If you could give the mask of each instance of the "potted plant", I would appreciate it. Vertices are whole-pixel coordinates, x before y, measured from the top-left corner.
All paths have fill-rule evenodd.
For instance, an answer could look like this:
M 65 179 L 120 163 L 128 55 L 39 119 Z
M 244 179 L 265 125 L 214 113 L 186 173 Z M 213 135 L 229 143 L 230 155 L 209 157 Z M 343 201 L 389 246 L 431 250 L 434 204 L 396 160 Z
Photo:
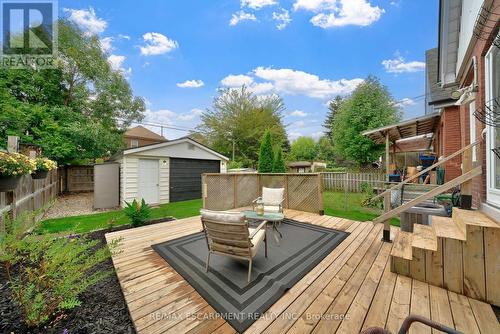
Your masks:
M 36 166 L 34 171 L 31 175 L 33 179 L 45 179 L 47 176 L 49 171 L 53 170 L 57 168 L 57 164 L 56 162 L 49 159 L 47 158 L 42 157 L 34 159 Z
M 0 192 L 12 191 L 16 189 L 20 179 L 23 175 L 27 175 L 32 173 L 35 168 L 35 162 L 24 155 L 17 153 L 10 153 L 0 152 Z

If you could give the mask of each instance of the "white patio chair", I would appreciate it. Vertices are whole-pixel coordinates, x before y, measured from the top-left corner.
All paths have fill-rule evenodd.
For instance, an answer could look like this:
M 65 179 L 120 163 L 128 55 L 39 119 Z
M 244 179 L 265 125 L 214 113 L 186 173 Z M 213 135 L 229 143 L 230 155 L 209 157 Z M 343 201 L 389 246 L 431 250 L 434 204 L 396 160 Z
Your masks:
M 267 248 L 266 225 L 265 221 L 255 228 L 249 228 L 249 225 L 245 218 L 244 214 L 240 213 L 223 211 L 214 211 L 201 209 L 200 213 L 208 248 L 208 253 L 206 265 L 206 273 L 209 268 L 210 254 L 216 254 L 249 261 L 248 278 L 248 282 L 250 282 L 252 266 L 252 261 L 258 251 L 259 247 L 263 241 L 265 248 L 265 256 L 267 259 Z
M 252 202 L 255 210 L 255 206 L 260 199 L 264 205 L 264 212 L 272 212 L 283 213 L 284 192 L 284 188 L 270 188 L 262 187 L 262 196 L 256 199 Z

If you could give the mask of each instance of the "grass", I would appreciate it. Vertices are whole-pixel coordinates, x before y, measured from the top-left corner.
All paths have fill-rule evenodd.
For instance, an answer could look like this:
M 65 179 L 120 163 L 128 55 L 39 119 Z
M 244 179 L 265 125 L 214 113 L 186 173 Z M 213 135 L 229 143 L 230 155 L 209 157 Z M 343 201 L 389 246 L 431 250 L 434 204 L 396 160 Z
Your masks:
M 122 211 L 119 210 L 86 215 L 49 219 L 41 222 L 39 233 L 56 233 L 67 232 L 82 233 L 105 228 L 110 227 L 110 222 L 113 222 L 113 226 L 128 225 L 129 221 Z M 202 205 L 202 199 L 200 199 L 164 204 L 151 210 L 151 219 L 157 219 L 169 217 L 173 217 L 180 219 L 198 215 Z
M 110 227 L 110 221 L 113 226 L 128 225 L 129 221 L 122 211 L 113 211 L 87 215 L 50 219 L 41 222 L 39 233 L 61 233 L 66 232 L 79 233 L 83 233 Z M 347 199 L 344 192 L 336 192 L 326 191 L 324 195 L 325 214 L 358 221 L 370 221 L 382 213 L 382 209 L 363 207 L 361 204 L 364 198 L 364 194 L 360 193 L 347 193 Z M 178 219 L 186 218 L 198 215 L 202 205 L 202 199 L 164 204 L 151 210 L 152 212 L 151 219 L 157 219 L 169 217 L 174 217 Z M 392 225 L 399 226 L 399 219 L 394 218 L 390 221 Z
M 382 214 L 382 209 L 365 207 L 361 204 L 365 198 L 364 193 L 347 193 L 347 195 L 343 192 L 324 191 L 324 200 L 325 214 L 328 215 L 359 221 L 370 221 Z M 391 219 L 391 224 L 395 226 L 399 226 L 400 222 L 397 218 Z

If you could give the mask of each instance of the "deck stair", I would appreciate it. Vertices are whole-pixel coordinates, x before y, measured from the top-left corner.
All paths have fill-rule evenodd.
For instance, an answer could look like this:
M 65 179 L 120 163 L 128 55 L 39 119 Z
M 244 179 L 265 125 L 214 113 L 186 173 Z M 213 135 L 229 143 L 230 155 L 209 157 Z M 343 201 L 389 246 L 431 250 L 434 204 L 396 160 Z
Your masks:
M 394 240 L 394 244 L 391 254 L 391 271 L 403 275 L 458 293 L 496 305 L 500 306 L 500 251 L 500 225 L 481 212 L 472 210 L 462 210 L 454 207 L 452 218 L 432 216 L 432 226 L 415 225 L 413 233 L 407 232 L 399 232 Z

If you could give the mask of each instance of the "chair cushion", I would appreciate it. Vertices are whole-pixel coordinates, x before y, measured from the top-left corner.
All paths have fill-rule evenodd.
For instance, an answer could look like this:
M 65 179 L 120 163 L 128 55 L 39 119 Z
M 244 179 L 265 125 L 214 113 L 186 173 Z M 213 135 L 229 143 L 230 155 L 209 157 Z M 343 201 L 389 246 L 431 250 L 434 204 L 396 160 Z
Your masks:
M 265 237 L 265 229 L 260 229 L 256 234 L 251 240 L 252 245 L 254 245 L 251 248 L 251 255 L 253 258 L 256 254 L 259 248 Z
M 240 223 L 244 224 L 245 222 L 245 218 L 244 214 L 240 212 L 222 211 L 215 211 L 203 209 L 200 210 L 201 217 L 213 221 L 224 223 Z
M 282 202 L 284 198 L 284 188 L 269 188 L 263 187 L 262 192 L 262 200 L 265 206 L 266 205 L 270 205 L 279 206 Z
M 279 213 L 281 212 L 280 206 L 269 205 L 265 205 L 264 207 L 264 211 L 266 212 Z

